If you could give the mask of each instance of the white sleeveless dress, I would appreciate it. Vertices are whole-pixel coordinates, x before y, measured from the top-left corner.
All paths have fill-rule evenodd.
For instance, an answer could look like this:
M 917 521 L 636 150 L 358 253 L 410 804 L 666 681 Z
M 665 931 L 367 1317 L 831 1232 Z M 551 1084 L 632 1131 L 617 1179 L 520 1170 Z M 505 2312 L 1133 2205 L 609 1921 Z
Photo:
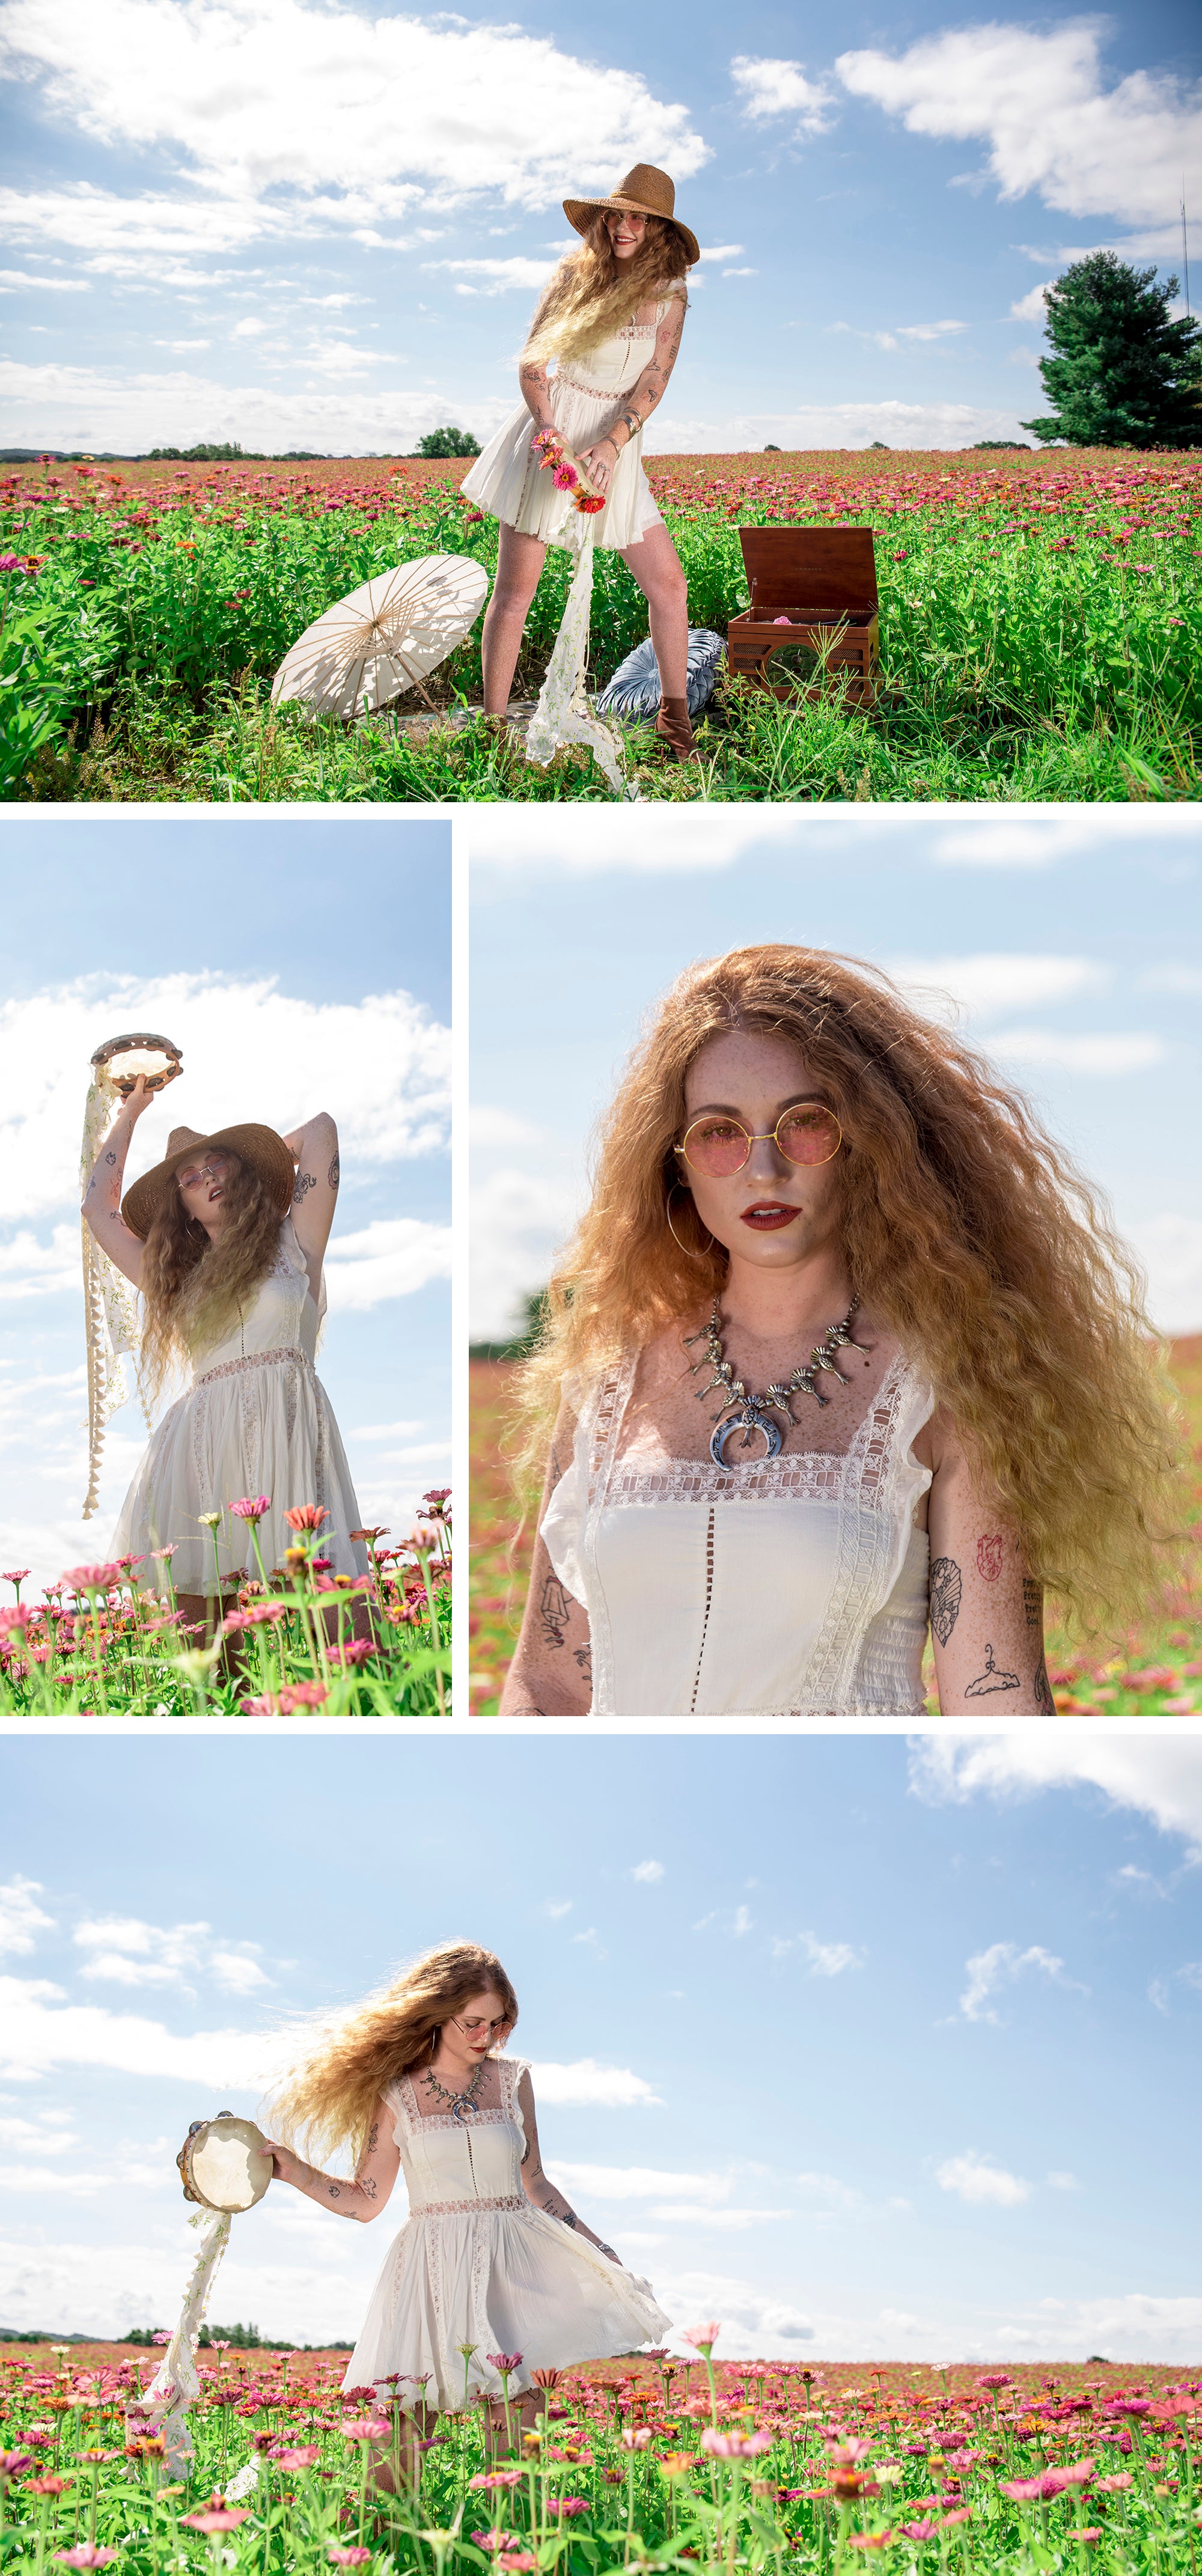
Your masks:
M 572 509 L 571 496 L 556 489 L 551 471 L 542 467 L 531 446 L 536 427 L 523 403 L 493 436 L 464 479 L 461 491 L 481 508 L 520 531 L 578 551 L 583 530 L 591 533 L 594 546 L 619 548 L 638 543 L 661 518 L 642 466 L 642 432 L 621 448 L 603 511 L 583 516 Z M 654 352 L 656 331 L 675 295 L 684 293 L 683 282 L 657 303 L 654 322 L 630 325 L 580 360 L 561 360 L 549 382 L 555 426 L 577 456 L 612 428 L 622 409 L 621 398 L 630 392 Z
M 215 1556 L 210 1532 L 197 1524 L 199 1513 L 220 1510 L 227 1514 L 216 1533 L 221 1574 L 258 1571 L 249 1529 L 227 1513 L 231 1501 L 266 1493 L 271 1508 L 259 1524 L 259 1543 L 269 1574 L 296 1537 L 283 1518 L 286 1510 L 307 1503 L 326 1508 L 321 1550 L 335 1574 L 362 1575 L 368 1566 L 366 1546 L 348 1535 L 362 1523 L 348 1464 L 329 1400 L 315 1373 L 314 1358 L 326 1304 L 324 1278 L 315 1304 L 303 1254 L 290 1216 L 284 1220 L 275 1262 L 242 1322 L 219 1342 L 192 1350 L 193 1387 L 171 1407 L 155 1430 L 120 1513 L 111 1548 L 113 1560 L 127 1553 L 146 1559 L 137 1576 L 143 1586 L 165 1593 L 162 1568 L 151 1562 L 151 1551 L 175 1543 L 170 1572 L 176 1593 L 216 1594 Z
M 745 1466 L 621 1453 L 621 1432 L 639 1358 L 633 1351 L 609 1377 L 586 1388 L 566 1380 L 563 1393 L 578 1415 L 573 1459 L 551 1496 L 540 1528 L 556 1578 L 587 1613 L 590 1625 L 594 1715 L 921 1715 L 921 1667 L 928 1620 L 929 1540 L 915 1518 L 932 1476 L 912 1455 L 912 1443 L 934 1409 L 933 1391 L 902 1358 L 894 1362 L 845 1453 L 801 1452 Z
M 515 2395 L 532 2386 L 532 2372 L 610 2357 L 664 2337 L 671 2325 L 645 2282 L 609 2260 L 588 2241 L 529 2202 L 522 2189 L 521 2165 L 527 2141 L 516 2089 L 527 2062 L 507 2055 L 498 2059 L 501 2107 L 464 2120 L 421 2114 L 410 2077 L 386 2092 L 411 2213 L 386 2255 L 343 2385 L 363 2388 L 399 2373 L 427 2379 L 426 2402 L 442 2410 L 461 2410 L 465 2392 L 464 2343 L 475 2346 L 465 2368 L 469 2404 L 480 2393 L 501 2397 L 503 2384 L 489 2354 L 521 2355 L 508 2384 Z

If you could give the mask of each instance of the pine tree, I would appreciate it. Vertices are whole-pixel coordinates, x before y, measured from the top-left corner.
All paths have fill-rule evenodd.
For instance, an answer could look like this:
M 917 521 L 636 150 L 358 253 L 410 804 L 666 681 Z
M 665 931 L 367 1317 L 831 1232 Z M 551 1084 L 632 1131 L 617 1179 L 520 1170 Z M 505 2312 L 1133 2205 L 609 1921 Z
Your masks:
M 1154 266 L 1139 270 L 1102 250 L 1073 263 L 1047 291 L 1047 334 L 1056 355 L 1039 361 L 1044 390 L 1053 410 L 1051 416 L 1021 423 L 1043 444 L 1060 438 L 1073 445 L 1177 448 L 1202 445 L 1202 332 L 1193 321 L 1170 319 L 1169 306 L 1179 289 L 1175 276 L 1158 285 Z

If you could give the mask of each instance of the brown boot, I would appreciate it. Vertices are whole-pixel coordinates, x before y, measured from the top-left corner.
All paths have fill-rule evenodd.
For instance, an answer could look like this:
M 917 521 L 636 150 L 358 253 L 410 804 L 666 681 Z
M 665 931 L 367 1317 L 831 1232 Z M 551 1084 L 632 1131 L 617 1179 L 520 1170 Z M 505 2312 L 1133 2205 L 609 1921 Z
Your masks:
M 675 758 L 680 762 L 698 757 L 691 726 L 687 698 L 663 697 L 655 719 L 655 733 L 667 742 Z

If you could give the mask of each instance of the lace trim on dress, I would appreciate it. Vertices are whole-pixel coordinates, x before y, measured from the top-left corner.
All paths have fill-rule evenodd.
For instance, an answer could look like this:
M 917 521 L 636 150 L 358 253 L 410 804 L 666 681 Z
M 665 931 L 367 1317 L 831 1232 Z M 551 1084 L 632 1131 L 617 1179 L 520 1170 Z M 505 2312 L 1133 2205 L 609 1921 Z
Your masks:
M 447 2201 L 427 2201 L 411 2207 L 410 2218 L 466 2214 L 481 2210 L 497 2210 L 520 2211 L 530 2206 L 523 2194 Z
M 220 1364 L 195 1379 L 194 1390 L 218 1380 L 264 1365 L 291 1362 L 307 1369 L 310 1364 L 304 1351 L 298 1348 L 287 1347 L 275 1350 L 249 1354 Z
M 639 1469 L 636 1456 L 615 1463 L 608 1480 L 606 1496 L 608 1506 L 666 1500 L 704 1501 L 809 1498 L 837 1500 L 843 1495 L 850 1472 L 856 1475 L 860 1493 L 875 1502 L 878 1495 L 894 1410 L 894 1393 L 907 1373 L 907 1363 L 899 1356 L 886 1372 L 873 1407 L 856 1428 L 844 1452 L 804 1451 L 740 1468 L 718 1468 L 708 1459 L 666 1458 L 661 1468 Z

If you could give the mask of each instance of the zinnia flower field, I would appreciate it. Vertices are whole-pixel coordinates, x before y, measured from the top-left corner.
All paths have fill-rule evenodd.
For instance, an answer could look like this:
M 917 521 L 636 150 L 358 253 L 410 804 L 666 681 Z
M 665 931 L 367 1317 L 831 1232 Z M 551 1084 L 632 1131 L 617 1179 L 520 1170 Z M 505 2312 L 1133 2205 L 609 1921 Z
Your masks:
M 265 1717 L 319 1711 L 327 1715 L 443 1713 L 449 1704 L 451 1657 L 451 1513 L 449 1488 L 426 1494 L 417 1531 L 400 1545 L 385 1548 L 383 1527 L 354 1533 L 367 1542 L 371 1572 L 359 1579 L 335 1575 L 321 1553 L 322 1508 L 305 1503 L 284 1514 L 295 1536 L 282 1568 L 265 1568 L 257 1531 L 271 1498 L 249 1496 L 205 1517 L 214 1534 L 228 1516 L 249 1529 L 259 1573 L 226 1590 L 224 1613 L 212 1640 L 177 1607 L 168 1545 L 147 1569 L 139 1558 L 71 1567 L 36 1600 L 23 1595 L 28 1569 L 0 1572 L 16 1599 L 0 1608 L 0 1712 L 36 1715 L 139 1713 L 165 1716 L 213 1711 Z
M 597 2576 L 612 2569 L 806 2572 L 826 2576 L 881 2561 L 900 2576 L 942 2571 L 1193 2576 L 1198 2544 L 1198 2371 L 1092 2363 L 1001 2367 L 711 2361 L 717 2323 L 694 2327 L 697 2359 L 658 2354 L 545 2375 L 547 2408 L 538 2433 L 486 2457 L 478 2409 L 427 2420 L 413 2486 L 398 2474 L 396 2495 L 369 2490 L 371 2452 L 388 2444 L 399 2471 L 401 2410 L 417 2390 L 340 2389 L 346 2355 L 203 2350 L 192 2475 L 171 2477 L 158 2440 L 127 2416 L 156 2360 L 116 2346 L 0 2347 L 4 2560 L 20 2576 L 109 2567 L 135 2575 L 289 2576 L 349 2567 L 432 2576 L 493 2568 Z
M 701 767 L 672 764 L 645 725 L 627 733 L 628 783 L 643 797 L 734 799 L 1177 799 L 1199 794 L 1202 711 L 1202 457 L 1059 448 L 1048 451 L 842 452 L 650 457 L 648 475 L 687 570 L 690 624 L 719 630 L 746 604 L 739 524 L 872 525 L 876 535 L 883 680 L 875 707 L 856 708 L 835 688 L 814 703 L 801 687 L 786 705 L 741 682 L 722 681 L 701 738 Z M 349 729 L 269 706 L 270 677 L 303 627 L 374 572 L 430 552 L 469 552 L 494 569 L 497 528 L 460 497 L 464 463 L 376 459 L 274 464 L 41 464 L 0 478 L 0 793 L 18 799 L 383 800 L 607 799 L 612 792 L 584 747 L 572 746 L 545 771 L 526 763 L 518 740 L 434 715 L 398 724 L 391 710 Z M 598 555 L 592 630 L 593 680 L 599 687 L 647 630 L 644 599 L 620 558 Z M 563 608 L 572 562 L 551 548 L 529 620 L 514 701 L 537 693 Z M 480 708 L 479 625 L 433 679 L 447 710 Z
M 471 1476 L 470 1705 L 473 1715 L 494 1715 L 521 1622 L 533 1545 L 535 1514 L 528 1512 L 519 1525 L 507 1453 L 513 1362 L 476 1359 L 470 1369 Z M 1181 1591 L 1167 1589 L 1161 1601 L 1150 1602 L 1141 1627 L 1105 1648 L 1081 1649 L 1049 1622 L 1047 1662 L 1057 1713 L 1188 1714 L 1202 1712 L 1202 1550 L 1195 1570 Z M 1202 1534 L 1202 1335 L 1172 1344 L 1172 1375 L 1187 1410 L 1197 1476 L 1193 1512 Z M 931 1657 L 927 1652 L 928 1713 L 937 1714 Z

